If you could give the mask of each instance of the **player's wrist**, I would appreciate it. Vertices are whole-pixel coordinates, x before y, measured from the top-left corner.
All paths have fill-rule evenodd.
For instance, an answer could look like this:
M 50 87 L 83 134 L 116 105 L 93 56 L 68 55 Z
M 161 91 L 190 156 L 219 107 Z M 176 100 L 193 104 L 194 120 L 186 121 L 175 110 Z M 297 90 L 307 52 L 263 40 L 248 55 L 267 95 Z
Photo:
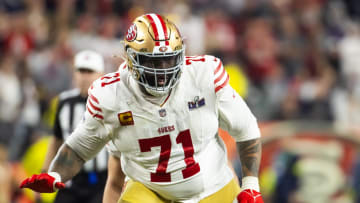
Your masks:
M 61 182 L 61 177 L 59 173 L 55 172 L 48 172 L 48 175 L 52 176 L 55 180 L 54 179 L 53 186 L 54 191 L 58 190 L 59 189 L 55 186 L 57 182 L 58 183 Z
M 242 178 L 242 185 L 241 189 L 243 190 L 250 189 L 254 190 L 258 192 L 260 192 L 259 181 L 257 177 L 253 176 L 246 176 Z

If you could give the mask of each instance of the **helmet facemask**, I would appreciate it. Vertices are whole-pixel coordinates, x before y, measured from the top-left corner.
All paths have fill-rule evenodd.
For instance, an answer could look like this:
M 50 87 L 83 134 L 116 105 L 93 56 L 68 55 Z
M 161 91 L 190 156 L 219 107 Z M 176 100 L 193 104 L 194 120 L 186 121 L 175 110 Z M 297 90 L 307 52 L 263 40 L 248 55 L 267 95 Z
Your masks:
M 132 64 L 132 74 L 136 82 L 145 88 L 148 93 L 154 96 L 162 96 L 168 93 L 172 88 L 176 86 L 179 80 L 181 74 L 181 70 L 184 62 L 184 52 L 185 46 L 183 46 L 182 49 L 170 52 L 158 53 L 153 53 L 139 52 L 129 47 L 126 49 L 127 55 Z

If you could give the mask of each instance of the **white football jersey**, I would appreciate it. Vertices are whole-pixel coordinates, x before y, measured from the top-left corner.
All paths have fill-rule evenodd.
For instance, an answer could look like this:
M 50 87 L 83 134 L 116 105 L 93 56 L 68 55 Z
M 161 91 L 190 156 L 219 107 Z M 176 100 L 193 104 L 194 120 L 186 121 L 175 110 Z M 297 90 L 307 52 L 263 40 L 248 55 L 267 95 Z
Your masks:
M 123 171 L 129 178 L 142 183 L 167 199 L 178 201 L 192 199 L 197 201 L 216 192 L 227 184 L 233 177 L 232 173 L 227 164 L 226 148 L 218 134 L 218 127 L 228 131 L 237 141 L 244 141 L 259 138 L 260 135 L 256 120 L 243 100 L 229 85 L 229 77 L 218 58 L 206 55 L 202 56 L 186 57 L 179 84 L 166 96 L 154 102 L 143 93 L 127 68 L 124 63 L 117 72 L 108 74 L 94 82 L 90 88 L 86 112 L 83 120 L 66 143 L 85 160 L 91 159 L 106 143 L 110 153 L 121 158 L 121 164 Z

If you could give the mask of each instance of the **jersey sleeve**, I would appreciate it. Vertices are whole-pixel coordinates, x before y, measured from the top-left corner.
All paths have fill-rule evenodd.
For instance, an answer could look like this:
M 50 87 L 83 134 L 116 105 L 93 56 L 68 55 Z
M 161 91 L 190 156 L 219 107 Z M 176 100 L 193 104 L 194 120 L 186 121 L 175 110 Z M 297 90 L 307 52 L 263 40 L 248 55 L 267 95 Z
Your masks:
M 121 157 L 121 153 L 118 149 L 114 144 L 112 141 L 110 141 L 106 144 L 106 148 L 109 154 L 116 157 L 120 158 Z
M 214 61 L 216 65 L 214 71 L 214 89 L 215 93 L 217 93 L 222 89 L 229 84 L 229 76 L 225 70 L 222 63 L 220 59 L 216 58 L 214 58 Z
M 101 87 L 98 83 L 100 82 L 96 80 L 89 89 L 88 93 L 88 97 L 86 105 L 86 110 L 82 120 L 71 135 L 66 141 L 66 144 L 71 148 L 82 158 L 86 161 L 94 157 L 107 143 L 111 138 L 111 129 L 105 125 L 105 120 L 106 102 L 105 100 L 108 96 L 103 92 L 107 93 Z
M 221 128 L 229 132 L 230 135 L 235 138 L 236 141 L 245 141 L 258 138 L 260 137 L 260 131 L 258 127 L 257 121 L 255 117 L 250 110 L 247 105 L 244 101 L 238 94 L 229 84 L 229 76 L 226 71 L 219 59 L 213 61 L 216 63 L 213 67 L 214 71 L 214 91 L 216 95 L 217 101 L 217 106 L 219 115 L 219 119 L 220 127 Z

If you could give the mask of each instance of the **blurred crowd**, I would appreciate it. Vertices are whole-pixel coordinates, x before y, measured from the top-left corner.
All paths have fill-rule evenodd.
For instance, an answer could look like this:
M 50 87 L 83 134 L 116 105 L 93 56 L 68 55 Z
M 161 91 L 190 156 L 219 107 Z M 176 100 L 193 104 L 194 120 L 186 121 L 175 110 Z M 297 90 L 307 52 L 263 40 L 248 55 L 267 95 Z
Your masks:
M 246 81 L 247 87 L 242 95 L 260 122 L 279 120 L 319 120 L 331 122 L 340 131 L 352 131 L 360 134 L 360 1 L 355 0 L 190 0 L 29 0 L 0 0 L 0 166 L 0 174 L 9 166 L 7 161 L 15 162 L 21 159 L 28 146 L 40 137 L 51 133 L 52 117 L 52 98 L 64 90 L 71 88 L 73 70 L 72 63 L 73 55 L 80 50 L 91 49 L 100 52 L 105 58 L 107 72 L 115 71 L 123 60 L 123 48 L 120 42 L 132 20 L 137 16 L 146 13 L 155 12 L 167 16 L 176 23 L 183 36 L 187 47 L 187 55 L 211 54 L 221 58 L 225 66 L 235 67 Z M 0 182 L 7 181 L 1 174 Z M 7 188 L 1 187 L 0 193 Z

